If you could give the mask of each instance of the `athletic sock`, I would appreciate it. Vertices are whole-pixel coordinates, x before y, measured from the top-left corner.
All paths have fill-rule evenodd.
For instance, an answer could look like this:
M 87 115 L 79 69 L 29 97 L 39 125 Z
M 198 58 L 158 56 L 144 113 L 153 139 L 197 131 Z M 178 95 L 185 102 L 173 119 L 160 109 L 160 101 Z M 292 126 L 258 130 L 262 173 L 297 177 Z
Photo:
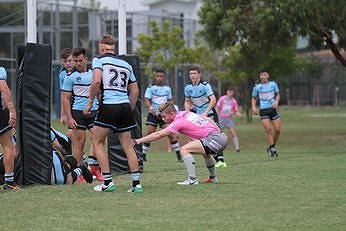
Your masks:
M 211 155 L 211 158 L 207 159 L 205 159 L 205 162 L 206 166 L 208 169 L 209 174 L 210 178 L 215 178 L 216 174 L 216 170 L 215 165 L 216 162 L 214 158 Z
M 233 137 L 232 141 L 233 139 L 233 143 L 234 145 L 236 150 L 239 150 L 239 144 L 238 137 Z
M 224 161 L 224 159 L 223 152 L 219 153 L 217 155 L 217 161 L 225 162 Z
M 81 164 L 82 165 L 88 167 L 88 162 L 87 157 L 85 153 L 83 153 L 83 158 Z
M 196 179 L 195 166 L 195 161 L 192 155 L 184 155 L 183 161 L 187 171 L 187 173 L 190 179 Z
M 111 173 L 106 173 L 102 172 L 102 175 L 104 179 L 104 185 L 106 185 L 106 186 L 110 184 L 112 181 L 112 177 Z
M 97 158 L 91 155 L 90 155 L 88 159 L 88 165 L 91 166 L 99 166 L 99 161 L 98 163 Z
M 140 184 L 140 172 L 138 171 L 134 172 L 131 173 L 132 182 L 132 186 L 135 187 Z
M 73 181 L 73 184 L 78 178 L 78 177 L 82 175 L 82 171 L 81 168 L 77 167 L 79 168 L 75 168 L 71 173 Z
M 14 180 L 14 172 L 9 172 L 4 174 L 4 179 L 7 184 L 13 184 Z
M 150 143 L 143 143 L 142 147 L 142 151 L 144 155 L 145 154 L 149 151 L 150 147 Z

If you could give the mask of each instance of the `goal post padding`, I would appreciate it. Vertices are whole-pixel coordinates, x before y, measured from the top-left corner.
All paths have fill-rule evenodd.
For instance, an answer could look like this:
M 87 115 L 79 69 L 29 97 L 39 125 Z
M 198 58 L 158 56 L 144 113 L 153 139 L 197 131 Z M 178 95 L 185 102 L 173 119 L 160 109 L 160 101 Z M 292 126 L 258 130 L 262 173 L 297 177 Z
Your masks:
M 51 75 L 52 49 L 50 45 L 28 43 L 26 46 L 17 46 L 17 76 L 16 87 L 17 93 L 16 98 L 17 120 L 17 141 L 18 155 L 15 168 L 15 174 L 16 182 L 22 185 L 37 184 L 51 184 L 52 159 L 50 135 L 51 119 Z
M 108 150 L 110 165 L 113 174 L 125 174 L 130 172 L 128 164 L 126 155 L 123 150 L 120 144 L 117 134 L 110 132 L 108 136 Z M 132 130 L 132 138 L 138 138 L 142 136 L 142 125 L 141 106 L 142 102 L 141 97 L 141 89 L 140 85 L 141 81 L 140 66 L 139 57 L 135 55 L 120 55 L 119 58 L 124 60 L 128 62 L 133 68 L 134 73 L 136 78 L 140 93 L 139 92 L 139 96 L 134 112 L 133 110 L 133 115 L 137 124 L 136 128 Z M 134 147 L 138 157 L 142 151 L 142 145 L 138 145 Z M 143 171 L 143 162 L 141 158 L 139 158 L 139 162 L 140 170 Z

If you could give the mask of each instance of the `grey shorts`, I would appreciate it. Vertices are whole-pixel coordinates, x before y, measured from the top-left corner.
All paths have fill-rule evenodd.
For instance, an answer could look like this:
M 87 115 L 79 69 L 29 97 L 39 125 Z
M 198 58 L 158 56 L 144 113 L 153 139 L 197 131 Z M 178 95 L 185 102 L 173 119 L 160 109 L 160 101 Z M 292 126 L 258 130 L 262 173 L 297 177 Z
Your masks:
M 226 147 L 228 142 L 228 138 L 226 134 L 224 133 L 219 132 L 215 132 L 208 135 L 207 137 L 200 140 L 201 141 L 207 155 L 208 154 L 216 154 L 222 152 Z
M 221 129 L 226 128 L 234 128 L 235 126 L 234 122 L 232 118 L 233 117 L 222 118 L 224 117 L 219 117 L 219 125 Z

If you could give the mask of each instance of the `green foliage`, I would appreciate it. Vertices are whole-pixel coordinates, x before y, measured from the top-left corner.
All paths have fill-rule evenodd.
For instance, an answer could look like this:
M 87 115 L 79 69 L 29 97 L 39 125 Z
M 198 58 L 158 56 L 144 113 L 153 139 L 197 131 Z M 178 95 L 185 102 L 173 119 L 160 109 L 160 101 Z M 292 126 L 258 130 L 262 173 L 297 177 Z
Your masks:
M 67 186 L 45 186 L 41 185 L 26 187 L 20 193 L 3 192 L 0 188 L 0 216 L 1 230 L 139 230 L 221 230 L 343 230 L 346 226 L 346 194 L 345 173 L 346 157 L 345 126 L 346 108 L 329 108 L 316 109 L 296 108 L 281 108 L 283 127 L 281 136 L 277 145 L 279 153 L 279 160 L 270 160 L 267 155 L 265 134 L 259 118 L 256 118 L 256 123 L 244 124 L 235 117 L 241 150 L 240 154 L 234 153 L 231 139 L 225 153 L 225 158 L 230 167 L 216 170 L 221 184 L 215 185 L 201 184 L 191 187 L 177 186 L 176 181 L 185 179 L 186 175 L 184 165 L 176 161 L 174 153 L 166 153 L 167 139 L 153 142 L 141 178 L 145 192 L 141 194 L 133 194 L 125 192 L 130 186 L 131 179 L 129 175 L 113 176 L 118 186 L 115 193 L 94 193 L 91 188 L 98 183 Z M 197 175 L 201 182 L 207 175 L 207 171 L 202 156 L 195 156 Z M 179 136 L 180 142 L 183 136 Z
M 153 21 L 150 22 L 150 28 L 151 32 L 149 35 L 142 33 L 138 35 L 138 40 L 141 46 L 136 50 L 142 62 L 147 63 L 145 67 L 145 73 L 151 77 L 152 67 L 156 65 L 162 66 L 166 68 L 172 68 L 176 65 L 182 63 L 190 63 L 194 58 L 191 49 L 186 48 L 184 40 L 182 36 L 182 30 L 180 26 L 173 26 L 171 22 L 166 20 L 162 23 L 161 27 L 157 22 Z
M 308 62 L 306 68 L 308 72 L 313 78 L 318 80 L 322 77 L 323 71 L 323 65 L 320 60 L 316 57 L 313 57 L 308 60 Z

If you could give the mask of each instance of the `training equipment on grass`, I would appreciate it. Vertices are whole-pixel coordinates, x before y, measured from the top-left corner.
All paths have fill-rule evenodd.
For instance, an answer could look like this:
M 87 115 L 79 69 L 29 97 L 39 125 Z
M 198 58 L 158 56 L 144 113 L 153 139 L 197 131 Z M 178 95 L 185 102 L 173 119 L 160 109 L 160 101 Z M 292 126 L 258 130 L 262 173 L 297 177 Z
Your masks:
M 51 123 L 50 117 L 51 113 L 51 75 L 52 49 L 50 45 L 28 43 L 26 46 L 17 46 L 17 70 L 16 93 L 17 125 L 17 139 L 18 157 L 15 168 L 15 176 L 16 182 L 22 185 L 36 184 L 50 184 L 51 180 L 52 162 L 52 155 L 50 131 Z

